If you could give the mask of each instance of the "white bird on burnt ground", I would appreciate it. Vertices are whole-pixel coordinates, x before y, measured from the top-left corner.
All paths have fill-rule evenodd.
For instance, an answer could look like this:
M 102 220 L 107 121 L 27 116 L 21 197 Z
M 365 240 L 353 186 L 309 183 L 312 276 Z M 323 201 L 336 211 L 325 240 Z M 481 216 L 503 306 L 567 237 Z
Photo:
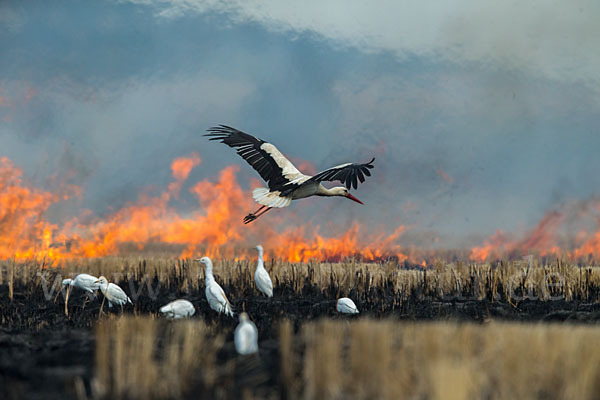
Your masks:
M 95 292 L 100 288 L 100 284 L 97 282 L 98 278 L 94 276 L 87 274 L 83 273 L 78 275 L 73 279 L 64 279 L 61 285 L 71 287 L 76 287 L 95 296 Z
M 108 300 L 110 309 L 113 305 L 117 306 L 121 306 L 121 310 L 123 310 L 123 306 L 127 304 L 133 304 L 131 300 L 121 288 L 117 285 L 113 283 L 109 283 L 105 277 L 103 275 L 95 282 L 100 284 L 100 289 L 104 296 L 104 299 L 101 306 L 100 312 L 102 312 L 104 301 Z
M 187 300 L 183 299 L 179 299 L 171 302 L 160 308 L 160 312 L 170 319 L 179 319 L 193 316 L 195 313 L 195 308 L 191 302 Z
M 339 313 L 350 314 L 357 314 L 360 312 L 359 311 L 357 307 L 353 301 L 349 298 L 345 297 L 337 299 L 336 308 Z
M 273 297 L 273 286 L 272 281 L 268 273 L 264 267 L 263 252 L 263 248 L 259 243 L 256 247 L 258 254 L 258 259 L 257 266 L 255 271 L 254 278 L 256 285 L 260 292 L 261 292 L 268 297 Z
M 254 168 L 267 183 L 269 188 L 258 188 L 253 190 L 253 199 L 262 206 L 255 212 L 247 215 L 244 219 L 245 224 L 250 223 L 268 211 L 273 208 L 282 208 L 290 205 L 291 201 L 312 196 L 338 196 L 345 197 L 361 204 L 362 202 L 349 193 L 349 189 L 358 187 L 358 182 L 364 182 L 366 176 L 370 176 L 370 170 L 375 159 L 363 164 L 347 163 L 336 166 L 320 172 L 313 176 L 303 174 L 273 145 L 246 133 L 225 125 L 209 128 L 206 135 L 211 140 L 217 140 L 231 147 Z M 321 181 L 340 181 L 346 185 L 329 189 L 322 185 Z
M 100 287 L 99 283 L 95 282 L 99 279 L 89 274 L 82 273 L 77 275 L 74 279 L 67 278 L 62 281 L 62 286 L 66 287 L 65 302 L 65 313 L 68 317 L 68 303 L 70 296 L 71 288 L 76 287 L 86 292 L 87 294 L 86 298 L 83 304 L 82 310 L 84 309 L 87 302 L 90 296 L 96 297 L 95 293 Z M 60 290 L 55 297 L 56 302 L 56 298 L 60 292 Z
M 216 281 L 213 274 L 213 265 L 211 259 L 207 256 L 194 260 L 202 263 L 206 266 L 205 283 L 205 292 L 206 298 L 210 306 L 214 311 L 228 315 L 232 317 L 234 314 L 230 303 L 222 288 Z
M 99 284 L 95 282 L 99 279 L 98 278 L 88 274 L 82 273 L 84 274 L 79 274 L 73 279 L 68 278 L 62 281 L 62 286 L 67 288 L 66 299 L 69 295 L 70 288 L 76 287 L 94 296 L 95 298 L 95 293 L 99 288 Z M 57 294 L 57 295 L 61 292 L 58 292 Z
M 239 314 L 239 323 L 234 332 L 234 342 L 236 350 L 240 355 L 248 355 L 258 352 L 258 331 L 256 326 L 249 318 L 248 314 L 244 312 Z

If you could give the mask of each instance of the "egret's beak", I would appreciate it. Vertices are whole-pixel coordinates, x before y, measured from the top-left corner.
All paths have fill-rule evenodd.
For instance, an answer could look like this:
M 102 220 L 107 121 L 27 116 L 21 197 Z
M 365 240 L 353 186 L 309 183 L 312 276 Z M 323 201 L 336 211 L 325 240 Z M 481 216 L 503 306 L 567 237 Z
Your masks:
M 362 202 L 354 196 L 351 194 L 349 193 L 345 196 L 351 200 L 355 201 L 356 202 L 364 205 L 364 203 Z
M 97 280 L 93 283 L 100 283 L 101 281 L 102 280 Z

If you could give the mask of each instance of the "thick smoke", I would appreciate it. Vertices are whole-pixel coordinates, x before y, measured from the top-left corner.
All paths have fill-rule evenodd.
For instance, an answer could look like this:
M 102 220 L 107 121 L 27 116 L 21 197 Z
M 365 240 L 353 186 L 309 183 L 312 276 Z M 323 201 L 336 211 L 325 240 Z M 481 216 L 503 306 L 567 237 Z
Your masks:
M 214 177 L 228 165 L 240 165 L 239 179 L 245 191 L 257 176 L 232 150 L 201 137 L 208 127 L 225 122 L 276 144 L 281 151 L 320 170 L 343 162 L 376 159 L 372 177 L 354 193 L 366 206 L 339 199 L 312 199 L 292 205 L 291 218 L 272 218 L 282 226 L 310 220 L 326 235 L 347 231 L 357 222 L 371 232 L 393 232 L 400 226 L 408 227 L 397 240 L 405 246 L 448 248 L 475 246 L 498 230 L 526 238 L 550 210 L 592 198 L 600 186 L 599 160 L 598 67 L 597 52 L 586 52 L 581 37 L 590 37 L 589 17 L 598 14 L 592 7 L 572 23 L 544 12 L 533 15 L 529 9 L 519 15 L 514 32 L 482 30 L 490 15 L 475 8 L 467 21 L 441 9 L 428 16 L 421 10 L 406 10 L 431 20 L 435 29 L 421 42 L 414 27 L 392 32 L 388 23 L 374 24 L 380 14 L 356 14 L 364 23 L 353 26 L 345 13 L 289 13 L 277 6 L 268 15 L 251 6 L 236 8 L 206 7 L 200 3 L 173 1 L 141 4 L 116 2 L 96 3 L 94 7 L 58 2 L 29 2 L 20 7 L 4 5 L 0 8 L 3 62 L 0 67 L 0 154 L 22 169 L 30 185 L 55 193 L 76 186 L 80 191 L 66 201 L 53 204 L 45 213 L 56 224 L 86 213 L 98 218 L 117 212 L 144 193 L 159 194 L 171 181 L 171 161 L 195 152 L 203 161 L 191 174 L 174 204 L 184 215 L 199 207 L 189 189 L 199 180 Z M 521 10 L 500 7 L 496 14 L 502 27 Z M 554 44 L 574 57 L 556 57 Z M 573 30 L 571 42 L 564 36 L 550 32 Z M 531 32 L 527 20 L 539 23 L 539 32 Z M 514 35 L 531 33 L 521 41 Z M 569 230 L 565 220 L 561 229 Z

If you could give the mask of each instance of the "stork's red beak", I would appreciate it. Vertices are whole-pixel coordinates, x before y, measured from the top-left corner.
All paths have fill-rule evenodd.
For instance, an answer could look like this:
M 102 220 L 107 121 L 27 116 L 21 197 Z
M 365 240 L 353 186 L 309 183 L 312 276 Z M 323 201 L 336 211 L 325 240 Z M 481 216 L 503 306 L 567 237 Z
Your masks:
M 358 199 L 354 196 L 351 194 L 349 193 L 345 196 L 348 198 L 356 202 L 364 205 L 364 203 L 363 203 Z

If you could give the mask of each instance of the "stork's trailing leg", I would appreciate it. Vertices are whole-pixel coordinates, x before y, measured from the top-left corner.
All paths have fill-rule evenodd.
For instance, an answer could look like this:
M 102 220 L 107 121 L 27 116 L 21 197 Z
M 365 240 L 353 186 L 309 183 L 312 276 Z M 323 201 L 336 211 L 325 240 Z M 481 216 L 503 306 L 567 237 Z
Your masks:
M 244 224 L 247 224 L 253 221 L 264 214 L 272 208 L 273 207 L 268 207 L 265 209 L 263 209 L 267 206 L 263 206 L 260 208 L 255 213 L 249 214 L 245 217 L 244 218 Z M 259 211 L 264 210 L 261 212 Z
M 264 208 L 267 207 L 263 205 L 254 213 L 249 213 L 244 219 L 244 223 L 246 224 L 252 221 L 257 218 L 257 214 Z

